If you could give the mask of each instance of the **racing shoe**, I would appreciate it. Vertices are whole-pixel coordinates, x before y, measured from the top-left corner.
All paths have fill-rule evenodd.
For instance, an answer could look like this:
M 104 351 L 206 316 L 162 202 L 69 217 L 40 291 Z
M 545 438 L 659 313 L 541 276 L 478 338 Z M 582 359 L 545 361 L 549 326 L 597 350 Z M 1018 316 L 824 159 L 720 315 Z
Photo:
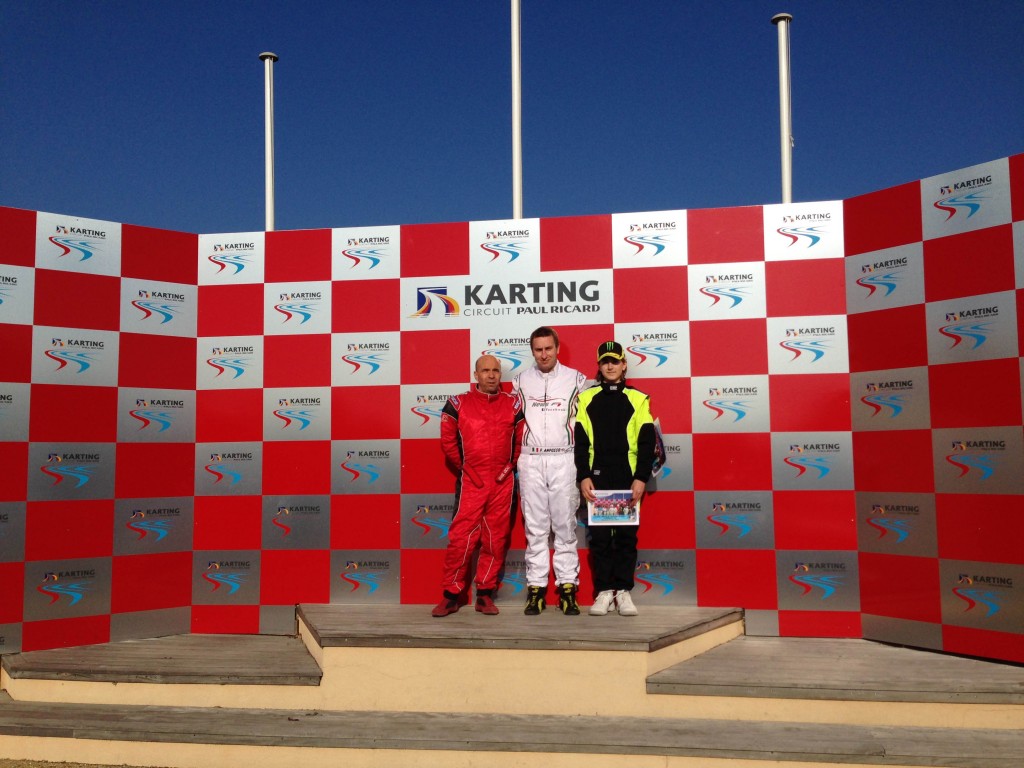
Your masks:
M 475 606 L 475 610 L 486 615 L 497 615 L 499 611 L 490 594 L 484 594 L 478 593 Z
M 524 611 L 524 615 L 539 615 L 545 609 L 546 605 L 543 588 L 538 586 L 529 586 L 526 605 Z
M 631 595 L 629 590 L 620 590 L 615 592 L 615 599 L 619 615 L 630 617 L 638 615 L 638 611 L 632 600 Z
M 577 598 L 577 586 L 572 583 L 567 583 L 559 586 L 559 606 L 563 614 L 567 616 L 574 616 L 580 614 Z
M 603 616 L 607 614 L 614 601 L 615 594 L 613 590 L 607 590 L 599 592 L 589 610 L 589 615 L 596 616 Z
M 457 599 L 451 598 L 446 595 L 432 610 L 431 615 L 436 618 L 444 617 L 459 610 L 459 607 Z

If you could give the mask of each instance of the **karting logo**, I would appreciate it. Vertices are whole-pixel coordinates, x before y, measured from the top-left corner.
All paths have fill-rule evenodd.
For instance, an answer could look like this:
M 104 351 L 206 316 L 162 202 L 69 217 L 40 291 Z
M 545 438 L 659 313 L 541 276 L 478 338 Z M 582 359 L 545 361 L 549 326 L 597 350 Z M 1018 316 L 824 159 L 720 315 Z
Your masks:
M 58 363 L 56 371 L 60 371 L 71 363 L 78 368 L 73 372 L 77 374 L 85 373 L 97 359 L 95 353 L 101 353 L 105 347 L 105 342 L 84 340 L 52 338 L 50 348 L 44 351 L 45 356 Z
M 705 279 L 706 285 L 698 291 L 712 300 L 711 306 L 717 305 L 722 299 L 727 299 L 731 302 L 727 309 L 733 309 L 752 293 L 746 285 L 754 283 L 754 277 L 752 273 L 744 274 L 718 275 L 708 275 Z
M 642 595 L 648 593 L 656 585 L 661 587 L 661 596 L 664 597 L 673 592 L 676 587 L 681 584 L 681 580 L 669 573 L 668 569 L 682 571 L 686 565 L 681 561 L 638 561 L 634 577 L 636 582 L 643 587 Z
M 416 399 L 417 404 L 410 409 L 412 413 L 422 419 L 421 426 L 427 425 L 430 420 L 440 421 L 445 403 L 449 400 L 449 396 L 445 395 L 423 394 L 419 394 Z M 454 398 L 456 402 L 459 398 Z
M 147 429 L 153 425 L 157 425 L 156 432 L 163 432 L 170 428 L 178 416 L 161 409 L 184 409 L 184 400 L 156 400 L 136 399 L 136 408 L 129 410 L 129 415 L 140 422 L 139 430 Z
M 953 340 L 950 348 L 955 348 L 967 339 L 971 342 L 970 350 L 979 349 L 987 340 L 992 331 L 993 321 L 998 319 L 999 311 L 998 306 L 993 306 L 956 312 L 946 313 L 946 324 L 938 329 L 941 334 Z M 982 318 L 992 318 L 985 322 L 978 322 Z
M 89 482 L 97 464 L 101 461 L 99 454 L 85 453 L 64 454 L 50 453 L 46 464 L 40 466 L 40 471 L 49 476 L 54 478 L 53 486 L 62 484 L 66 480 L 72 480 L 76 482 L 74 489 L 80 488 Z
M 340 574 L 340 578 L 351 585 L 351 593 L 363 587 L 368 594 L 373 594 L 381 585 L 388 575 L 390 567 L 390 561 L 355 561 L 349 560 L 346 564 L 344 572 Z
M 664 251 L 667 246 L 673 242 L 669 234 L 654 234 L 655 232 L 664 231 L 674 232 L 676 228 L 676 222 L 661 222 L 658 223 L 630 224 L 630 234 L 623 238 L 626 243 L 637 249 L 631 256 L 638 256 L 642 254 L 646 256 L 656 257 Z
M 712 420 L 716 421 L 727 413 L 733 416 L 732 423 L 738 422 L 746 417 L 751 407 L 751 403 L 746 400 L 732 399 L 737 396 L 746 397 L 757 396 L 758 391 L 756 387 L 711 387 L 709 391 L 709 398 L 702 401 L 702 405 L 715 413 Z
M 454 514 L 454 505 L 418 505 L 410 522 L 422 529 L 421 536 L 425 536 L 433 531 L 437 532 L 440 538 L 447 538 Z
M 156 291 L 139 290 L 137 299 L 133 300 L 130 304 L 143 313 L 142 322 L 152 317 L 160 317 L 160 325 L 165 324 L 173 320 L 185 298 L 184 294 Z M 173 304 L 165 303 L 172 300 Z
M 389 358 L 390 348 L 390 343 L 385 342 L 381 343 L 349 343 L 347 353 L 341 356 L 342 360 L 353 367 L 350 375 L 361 371 L 369 375 L 376 373 Z
M 225 462 L 230 461 L 252 461 L 252 453 L 234 453 L 230 454 L 220 453 L 214 453 L 210 455 L 210 460 L 203 468 L 215 478 L 214 484 L 218 484 L 227 479 L 227 485 L 236 485 L 241 481 L 243 476 L 241 472 L 229 469 L 225 466 Z
M 322 293 L 318 291 L 311 292 L 279 293 L 279 302 L 274 305 L 274 309 L 285 317 L 282 323 L 288 323 L 295 318 L 299 318 L 298 326 L 304 324 L 311 319 L 313 315 L 319 311 L 319 303 L 322 299 Z
M 785 226 L 778 228 L 776 232 L 790 241 L 786 247 L 791 247 L 802 241 L 809 248 L 815 246 L 821 239 L 828 229 L 827 225 L 832 217 L 830 213 L 818 214 L 788 215 L 782 217 Z
M 828 456 L 819 454 L 838 454 L 841 449 L 840 445 L 835 443 L 790 445 L 789 450 L 790 455 L 784 458 L 784 463 L 797 470 L 796 477 L 801 477 L 812 470 L 816 473 L 815 479 L 821 480 L 830 473 L 832 468 L 832 459 Z M 805 455 L 808 451 L 820 455 Z
M 351 261 L 350 270 L 363 265 L 368 265 L 366 269 L 371 270 L 378 266 L 384 258 L 388 257 L 388 250 L 390 243 L 390 237 L 367 237 L 363 238 L 348 238 L 347 247 L 341 251 L 342 255 Z
M 1006 445 L 1004 440 L 957 440 L 951 442 L 951 452 L 945 456 L 945 461 L 959 469 L 958 478 L 963 478 L 974 470 L 979 471 L 981 480 L 988 480 L 995 472 L 999 463 L 999 453 L 1005 452 Z
M 884 411 L 888 414 L 888 418 L 897 418 L 909 404 L 914 385 L 912 380 L 879 383 L 869 383 L 865 386 L 868 394 L 861 397 L 860 401 L 872 409 L 871 417 L 873 418 Z M 896 394 L 901 391 L 908 394 Z
M 274 517 L 272 518 L 271 523 L 281 530 L 283 536 L 287 537 L 291 532 L 292 528 L 284 522 L 284 519 L 288 517 L 291 513 L 290 509 L 286 506 L 279 506 Z
M 753 521 L 750 515 L 738 510 L 745 509 L 756 512 L 760 510 L 760 503 L 733 503 L 713 502 L 712 507 L 712 514 L 707 516 L 707 521 L 719 528 L 719 537 L 730 531 L 736 532 L 738 538 L 743 538 L 753 530 Z
M 511 589 L 511 595 L 517 595 L 527 588 L 526 576 L 527 562 L 520 560 L 506 560 L 500 576 L 499 589 Z
M 310 425 L 315 417 L 315 413 L 309 408 L 318 408 L 321 403 L 321 398 L 280 398 L 279 407 L 273 411 L 273 415 L 282 421 L 281 429 L 289 429 L 297 425 L 297 431 L 303 431 Z
M 62 258 L 73 253 L 79 256 L 79 261 L 83 262 L 91 258 L 99 251 L 106 239 L 106 233 L 102 231 L 57 225 L 55 233 L 48 240 L 62 250 L 57 258 Z
M 206 363 L 217 371 L 215 378 L 229 371 L 232 373 L 231 379 L 236 379 L 243 375 L 251 364 L 251 360 L 255 353 L 254 346 L 232 346 L 230 347 L 214 347 L 211 351 L 211 357 L 207 358 Z
M 509 371 L 515 371 L 522 365 L 532 360 L 532 354 L 529 349 L 530 341 L 528 337 L 516 337 L 512 338 L 487 338 L 487 348 L 479 354 L 484 355 L 493 355 L 503 362 L 509 364 Z
M 221 273 L 226 269 L 231 269 L 230 276 L 236 276 L 252 263 L 250 256 L 255 247 L 255 243 L 230 243 L 228 244 L 214 244 L 213 249 L 213 254 L 207 257 L 210 262 L 217 267 L 217 274 Z
M 644 365 L 648 360 L 656 361 L 654 368 L 659 367 L 668 361 L 675 353 L 675 344 L 678 340 L 678 333 L 648 333 L 646 334 L 633 334 L 633 343 L 626 347 L 627 351 L 638 358 L 638 365 Z
M 7 289 L 17 289 L 18 283 L 18 278 L 15 276 L 0 274 L 0 305 L 2 305 L 6 299 L 11 298 L 14 294 Z
M 789 328 L 785 330 L 786 339 L 778 345 L 794 354 L 790 361 L 795 361 L 806 353 L 810 357 L 809 362 L 814 363 L 821 359 L 831 347 L 831 341 L 823 339 L 803 338 L 809 336 L 835 336 L 835 327 L 823 327 L 819 328 Z
M 457 300 L 448 295 L 446 287 L 426 287 L 417 289 L 417 307 L 415 312 L 409 316 L 415 318 L 428 317 L 435 306 L 441 307 L 445 317 L 458 316 L 460 312 L 460 306 Z
M 41 584 L 37 585 L 37 591 L 50 598 L 49 606 L 56 603 L 62 598 L 67 598 L 69 607 L 79 603 L 91 588 L 96 570 L 90 569 L 73 571 L 57 572 L 45 572 Z
M 521 230 L 491 231 L 486 232 L 485 240 L 479 247 L 491 255 L 491 263 L 503 256 L 509 257 L 507 263 L 512 263 L 521 255 L 528 246 L 528 242 L 522 242 L 530 237 L 530 230 L 525 229 Z
M 906 257 L 894 259 L 863 265 L 861 269 L 862 276 L 855 282 L 868 291 L 868 298 L 874 296 L 876 292 L 884 290 L 879 296 L 883 298 L 892 294 L 904 277 L 904 269 L 909 264 Z
M 843 586 L 845 563 L 805 563 L 797 562 L 788 580 L 803 589 L 802 596 L 808 595 L 816 588 L 821 590 L 821 600 L 825 600 L 833 596 L 839 588 Z
M 158 542 L 164 539 L 172 529 L 176 518 L 180 517 L 180 510 L 173 508 L 143 510 L 137 509 L 132 511 L 131 517 L 126 524 L 127 528 L 138 534 L 137 541 L 146 538 L 150 535 L 154 536 L 154 541 Z
M 892 505 L 872 504 L 871 514 L 866 521 L 868 525 L 879 531 L 879 539 L 885 538 L 890 534 L 895 535 L 895 544 L 900 544 L 907 539 L 912 530 L 912 522 L 905 516 L 919 514 L 919 508 L 911 505 Z M 897 513 L 902 516 L 894 518 L 889 515 Z
M 1000 610 L 1005 595 L 993 590 L 1013 589 L 1013 579 L 1008 577 L 984 576 L 964 574 L 958 574 L 957 579 L 958 586 L 953 588 L 952 593 L 967 604 L 963 612 L 973 611 L 980 604 L 986 608 L 985 618 L 992 616 Z
M 991 199 L 989 195 L 974 190 L 984 189 L 992 184 L 992 175 L 941 186 L 939 191 L 940 199 L 933 203 L 933 207 L 946 214 L 945 222 L 949 220 L 958 214 L 966 212 L 965 219 L 969 219 L 978 212 L 986 200 Z
M 222 587 L 226 589 L 226 594 L 230 596 L 236 594 L 245 583 L 249 574 L 247 572 L 250 568 L 250 561 L 209 561 L 206 570 L 202 575 L 203 579 L 212 585 L 212 592 L 218 592 Z
M 356 451 L 347 451 L 346 459 L 341 463 L 340 467 L 351 475 L 350 482 L 355 482 L 361 479 L 371 485 L 375 483 L 381 475 L 383 470 L 374 463 L 366 463 L 364 462 L 390 458 L 390 451 L 382 450 Z

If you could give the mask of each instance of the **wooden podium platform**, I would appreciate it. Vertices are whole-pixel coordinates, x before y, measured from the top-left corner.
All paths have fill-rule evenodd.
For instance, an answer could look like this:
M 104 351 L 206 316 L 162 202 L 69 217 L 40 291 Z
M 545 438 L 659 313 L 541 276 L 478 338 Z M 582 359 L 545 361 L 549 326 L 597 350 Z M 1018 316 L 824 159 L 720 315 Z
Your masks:
M 639 617 L 564 617 L 552 609 L 535 618 L 510 609 L 490 618 L 466 608 L 444 619 L 433 619 L 425 606 L 299 605 L 296 637 L 190 635 L 4 656 L 0 700 L 0 756 L 183 768 L 286 766 L 620 766 L 685 767 L 858 765 L 1019 768 L 1024 762 L 1024 668 L 860 641 L 745 637 L 740 610 L 696 608 L 644 609 Z

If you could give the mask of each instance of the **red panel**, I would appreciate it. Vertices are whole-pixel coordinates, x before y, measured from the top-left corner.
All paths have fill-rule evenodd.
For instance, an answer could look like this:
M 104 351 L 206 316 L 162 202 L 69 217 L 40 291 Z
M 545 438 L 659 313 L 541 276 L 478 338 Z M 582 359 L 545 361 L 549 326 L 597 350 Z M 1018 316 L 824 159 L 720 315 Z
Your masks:
M 1024 290 L 1016 290 L 1016 297 L 1017 331 L 1018 345 L 1018 354 L 1024 357 Z
M 766 433 L 745 434 L 693 434 L 693 465 L 695 490 L 701 491 L 730 490 L 766 490 L 772 488 L 771 449 L 770 435 Z
M 845 374 L 800 374 L 796 375 L 772 375 L 769 379 L 771 428 L 776 432 L 829 431 L 849 431 L 851 427 L 850 393 L 849 376 Z
M 0 625 L 18 623 L 22 622 L 23 612 L 24 578 L 24 564 L 20 562 L 11 562 L 9 563 L 0 563 Z
M 777 605 L 776 560 L 774 550 L 710 550 L 704 549 L 696 551 L 697 589 L 697 605 L 707 607 L 740 607 L 746 609 L 776 610 Z
M 30 417 L 30 440 L 38 442 L 48 441 L 71 442 L 115 442 L 117 430 L 117 387 L 76 386 L 36 384 L 32 386 Z
M 442 597 L 441 576 L 445 549 L 427 550 L 406 549 L 401 552 L 401 595 L 400 599 L 402 604 L 434 604 Z
M 0 255 L 0 262 L 17 266 L 34 267 L 35 260 L 36 211 L 32 211 L 0 206 L 0 229 L 4 236 L 4 247 Z
M 938 559 L 931 558 L 865 553 L 859 555 L 861 602 L 861 613 L 932 623 L 941 623 L 941 599 L 939 586 L 940 578 Z
M 845 249 L 847 256 L 893 247 L 922 240 L 921 200 L 920 183 L 916 181 L 907 184 L 849 199 L 844 201 Z
M 331 445 L 329 441 L 275 441 L 263 443 L 263 479 L 262 492 L 267 495 L 278 494 L 326 494 L 330 492 L 331 467 Z
M 542 271 L 565 270 L 609 269 L 613 266 L 611 220 L 611 215 L 558 218 L 545 218 L 540 220 L 541 266 Z
M 115 495 L 119 498 L 139 498 L 192 496 L 194 492 L 195 448 L 193 443 L 163 443 L 159 444 L 137 443 L 118 443 L 116 456 L 117 466 L 115 480 Z
M 1024 154 L 1019 154 L 1009 157 L 1010 188 L 1012 211 L 1012 221 L 1018 221 L 1024 220 Z
M 259 388 L 248 390 L 201 390 L 196 393 L 196 442 L 233 441 L 231 442 L 263 440 L 263 392 Z
M 294 605 L 300 603 L 330 603 L 330 552 L 326 550 L 264 550 L 261 556 L 261 590 L 260 603 L 266 605 Z
M 55 648 L 107 643 L 110 639 L 110 615 L 84 617 L 27 622 L 22 625 L 22 652 Z
M 1012 226 L 1008 224 L 931 240 L 924 242 L 925 298 L 928 302 L 1012 290 L 1015 286 Z
M 192 593 L 192 551 L 113 557 L 112 573 L 111 612 L 116 613 L 183 607 L 190 605 Z
M 1018 425 L 1022 424 L 1020 366 L 1016 358 L 930 366 L 929 371 L 929 391 L 932 428 L 1000 426 Z
M 783 637 L 813 637 L 862 638 L 861 614 L 856 612 L 806 611 L 779 611 L 779 634 Z
M 366 332 L 384 332 L 400 330 L 400 283 L 398 279 L 388 280 L 339 281 L 332 282 L 332 332 L 337 333 Z
M 122 332 L 120 336 L 120 346 L 118 384 L 124 387 L 147 387 L 194 390 L 196 384 L 196 339 Z
M 465 383 L 468 387 L 472 379 L 472 364 L 470 346 L 470 331 L 466 329 L 405 332 L 401 338 L 401 368 L 402 384 Z
M 760 206 L 719 209 L 693 210 L 687 212 L 688 246 L 688 263 L 693 264 L 762 261 L 764 256 L 763 210 Z
M 332 439 L 396 439 L 400 437 L 400 386 L 389 386 L 363 387 L 339 387 L 332 389 L 331 432 Z
M 254 496 L 221 497 L 199 496 L 195 498 L 195 520 L 193 538 L 193 550 L 236 550 L 259 549 L 261 545 L 262 531 L 262 519 L 261 497 Z
M 614 304 L 616 321 L 620 323 L 636 322 L 683 321 L 688 319 L 687 268 L 682 266 L 628 269 L 619 269 L 614 272 Z
M 27 501 L 25 540 L 25 560 L 57 560 L 79 558 L 108 557 L 113 553 L 113 522 L 114 504 L 112 500 L 71 500 L 67 501 Z
M 400 496 L 396 494 L 363 494 L 359 495 L 336 495 L 331 497 L 331 522 L 330 545 L 331 549 L 400 549 Z
M 759 374 L 768 374 L 767 339 L 767 322 L 764 318 L 738 320 L 691 321 L 689 326 L 691 350 L 691 375 L 697 376 Z
M 899 492 L 919 492 L 928 493 L 934 491 L 934 478 L 932 460 L 931 430 L 907 430 L 903 431 L 853 432 L 854 469 L 858 491 Z
M 259 634 L 260 622 L 260 607 L 256 605 L 236 605 L 205 606 L 193 605 L 191 612 L 191 632 L 195 634 Z
M 0 347 L 3 351 L 3 368 L 0 374 L 0 380 L 11 383 L 28 383 L 31 379 L 32 349 L 32 326 L 28 325 L 0 324 Z
M 911 306 L 850 315 L 847 320 L 849 340 L 850 368 L 852 372 L 882 370 L 926 365 L 928 360 L 927 349 L 927 329 L 924 303 Z
M 944 559 L 1024 565 L 1024 510 L 1024 500 L 1018 495 L 978 495 L 936 494 L 936 511 L 939 557 Z
M 792 550 L 854 550 L 858 549 L 855 496 L 852 491 L 776 491 L 774 493 L 774 527 L 776 548 Z
M 0 501 L 22 501 L 27 498 L 28 442 L 0 442 L 0 466 L 6 469 L 0 473 Z
M 946 625 L 942 627 L 943 639 L 943 650 L 948 653 L 991 658 L 1024 664 L 1024 635 L 972 628 Z
M 640 549 L 694 549 L 696 545 L 694 494 L 689 491 L 658 491 L 645 496 L 643 500 L 643 521 L 638 534 Z
M 819 259 L 784 262 L 767 262 L 765 266 L 767 311 L 769 317 L 803 316 L 824 314 L 829 315 L 843 315 L 846 311 L 845 276 L 845 262 L 841 259 Z
M 465 275 L 469 273 L 469 226 L 467 222 L 454 223 L 407 225 L 401 226 L 401 277 Z
M 327 334 L 273 335 L 264 337 L 264 387 L 285 387 L 330 386 L 331 380 L 331 336 Z
M 125 224 L 122 229 L 121 275 L 126 277 L 196 285 L 198 277 L 198 235 Z
M 431 493 L 454 494 L 455 476 L 446 468 L 439 439 L 408 439 L 401 442 L 401 458 L 402 462 L 401 485 L 401 493 Z
M 223 286 L 198 286 L 198 336 L 217 336 L 262 335 L 264 326 L 264 287 L 261 283 Z
M 36 269 L 35 274 L 35 303 L 34 324 L 76 328 L 118 331 L 120 326 L 120 279 L 116 277 L 42 269 Z
M 317 229 L 315 230 L 277 231 L 267 232 L 265 242 L 265 282 L 327 281 L 331 279 L 331 257 L 332 233 L 330 229 Z
M 662 432 L 668 434 L 684 434 L 692 432 L 692 414 L 690 404 L 691 380 L 686 378 L 645 379 L 629 379 L 630 385 L 650 395 L 650 402 L 653 417 L 659 419 Z
M 559 363 L 578 370 L 589 378 L 593 377 L 597 370 L 596 355 L 597 346 L 603 341 L 614 338 L 614 325 L 610 323 L 573 326 L 560 326 L 555 328 L 559 338 Z

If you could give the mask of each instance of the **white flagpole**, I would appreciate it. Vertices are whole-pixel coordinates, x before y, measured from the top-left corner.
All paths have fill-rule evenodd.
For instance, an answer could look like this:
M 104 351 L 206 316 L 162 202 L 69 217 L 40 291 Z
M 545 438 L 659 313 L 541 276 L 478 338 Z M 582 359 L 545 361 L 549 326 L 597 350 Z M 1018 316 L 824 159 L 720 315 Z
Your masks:
M 520 0 L 511 0 L 511 58 L 512 80 L 512 135 L 513 219 L 521 219 L 523 215 L 522 192 L 522 151 L 521 128 L 521 52 L 520 39 L 521 17 Z
M 782 203 L 792 203 L 792 151 L 793 147 L 791 101 L 789 26 L 793 16 L 787 13 L 779 13 L 772 17 L 771 22 L 777 26 L 780 105 L 780 135 L 782 190 Z
M 277 61 L 279 57 L 271 52 L 263 52 L 258 56 L 265 64 L 265 210 L 265 231 L 275 231 L 275 196 L 274 173 L 274 137 L 273 114 L 273 63 Z

